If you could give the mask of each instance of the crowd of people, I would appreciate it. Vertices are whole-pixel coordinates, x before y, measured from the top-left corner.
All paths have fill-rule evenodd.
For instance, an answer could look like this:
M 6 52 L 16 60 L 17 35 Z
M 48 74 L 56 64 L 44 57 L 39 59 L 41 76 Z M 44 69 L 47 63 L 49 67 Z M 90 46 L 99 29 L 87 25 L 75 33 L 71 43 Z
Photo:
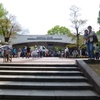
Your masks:
M 12 58 L 20 58 L 18 57 L 27 58 L 31 58 L 29 57 L 33 58 L 46 57 L 52 57 L 67 58 L 78 58 L 76 57 L 80 55 L 78 51 L 77 50 L 77 49 L 68 50 L 70 49 L 67 47 L 65 49 L 57 51 L 52 51 L 54 50 L 50 51 L 45 51 L 47 52 L 42 51 L 37 48 L 35 48 L 32 50 L 29 46 L 25 47 L 27 46 L 21 48 L 15 49 L 17 48 L 9 49 L 10 48 L 3 50 L 2 54 L 3 60 L 3 62 L 11 62 L 12 60 Z M 99 59 L 99 48 L 98 43 L 95 47 L 94 54 L 95 52 L 95 58 L 98 59 Z M 87 51 L 87 54 L 89 57 L 88 53 Z M 94 58 L 94 55 L 93 56 Z
M 1 57 L 3 57 L 3 62 L 12 62 L 12 58 L 17 58 L 21 57 L 24 58 L 28 58 L 33 57 L 31 58 L 44 57 L 56 57 L 65 58 L 63 57 L 67 58 L 71 57 L 71 54 L 75 59 L 78 53 L 76 51 L 78 50 L 73 50 L 71 53 L 68 47 L 65 48 L 65 49 L 57 51 L 51 50 L 46 51 L 42 51 L 42 50 L 36 47 L 35 46 L 32 50 L 30 47 L 31 46 L 25 46 L 21 48 L 17 48 L 13 47 L 15 48 L 10 48 L 6 46 L 7 47 L 2 48 L 4 49 L 0 51 Z
M 10 61 L 11 63 L 12 59 L 13 58 L 17 58 L 21 57 L 24 58 L 28 58 L 33 57 L 31 58 L 44 57 L 52 57 L 67 58 L 71 58 L 69 57 L 77 58 L 77 55 L 79 55 L 78 51 L 75 49 L 71 50 L 70 51 L 68 47 L 67 47 L 64 49 L 57 51 L 52 50 L 44 51 L 41 50 L 37 48 L 32 49 L 28 46 L 25 46 L 21 48 L 3 48 L 5 49 L 1 51 L 3 52 L 0 51 L 2 58 L 3 56 L 4 62 L 9 62 Z
M 80 52 L 76 49 L 75 48 L 70 50 L 69 49 L 67 46 L 65 49 L 57 51 L 51 50 L 46 51 L 42 51 L 42 50 L 36 47 L 35 46 L 32 50 L 30 47 L 31 46 L 25 46 L 21 48 L 16 49 L 18 48 L 9 48 L 7 47 L 5 48 L 1 51 L 0 52 L 3 58 L 3 62 L 8 62 L 10 61 L 11 63 L 13 57 L 14 58 L 18 57 L 27 58 L 33 57 L 31 58 L 42 57 L 57 57 L 64 58 L 62 57 L 67 58 L 71 58 L 69 57 L 78 58 L 76 57 L 80 55 Z M 88 57 L 88 59 L 94 59 L 99 60 L 100 54 L 100 48 L 97 42 L 95 46 L 94 47 L 93 36 L 95 33 L 96 32 L 92 31 L 92 26 L 88 26 L 86 30 L 84 32 L 84 36 L 86 47 L 86 53 L 85 53 Z

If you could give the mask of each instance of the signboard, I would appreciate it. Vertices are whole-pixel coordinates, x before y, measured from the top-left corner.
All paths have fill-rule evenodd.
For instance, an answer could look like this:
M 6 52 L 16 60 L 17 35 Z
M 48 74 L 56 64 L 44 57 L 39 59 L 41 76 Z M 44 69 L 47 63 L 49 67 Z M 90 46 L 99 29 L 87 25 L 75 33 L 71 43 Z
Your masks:
M 27 40 L 62 40 L 62 38 L 58 38 L 57 36 L 57 38 L 51 37 L 43 37 L 39 36 L 35 38 L 27 38 Z

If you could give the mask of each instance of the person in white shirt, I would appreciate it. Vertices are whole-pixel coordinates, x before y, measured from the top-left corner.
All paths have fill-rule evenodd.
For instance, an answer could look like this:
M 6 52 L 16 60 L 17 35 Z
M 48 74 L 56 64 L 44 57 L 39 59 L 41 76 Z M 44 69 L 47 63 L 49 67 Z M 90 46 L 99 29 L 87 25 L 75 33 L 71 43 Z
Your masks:
M 68 58 L 69 58 L 69 48 L 67 46 L 65 49 L 65 57 Z

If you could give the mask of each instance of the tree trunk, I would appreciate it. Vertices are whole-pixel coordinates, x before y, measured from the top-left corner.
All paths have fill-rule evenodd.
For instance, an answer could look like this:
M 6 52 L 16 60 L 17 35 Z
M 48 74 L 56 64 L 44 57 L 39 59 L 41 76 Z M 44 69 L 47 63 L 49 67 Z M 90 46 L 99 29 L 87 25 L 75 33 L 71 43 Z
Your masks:
M 9 42 L 9 37 L 5 37 L 4 40 L 5 38 L 5 42 Z
M 77 39 L 76 43 L 77 41 L 76 45 L 77 43 L 77 51 L 79 48 L 79 37 L 78 28 L 76 28 L 76 32 L 77 34 L 76 35 Z

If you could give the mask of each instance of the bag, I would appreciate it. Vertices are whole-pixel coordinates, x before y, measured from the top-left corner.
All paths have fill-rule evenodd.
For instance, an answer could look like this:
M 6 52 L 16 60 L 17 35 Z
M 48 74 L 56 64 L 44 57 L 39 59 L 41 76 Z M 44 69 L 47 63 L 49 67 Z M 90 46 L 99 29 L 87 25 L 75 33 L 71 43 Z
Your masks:
M 97 43 L 98 41 L 97 35 L 95 33 L 93 36 L 93 43 Z

